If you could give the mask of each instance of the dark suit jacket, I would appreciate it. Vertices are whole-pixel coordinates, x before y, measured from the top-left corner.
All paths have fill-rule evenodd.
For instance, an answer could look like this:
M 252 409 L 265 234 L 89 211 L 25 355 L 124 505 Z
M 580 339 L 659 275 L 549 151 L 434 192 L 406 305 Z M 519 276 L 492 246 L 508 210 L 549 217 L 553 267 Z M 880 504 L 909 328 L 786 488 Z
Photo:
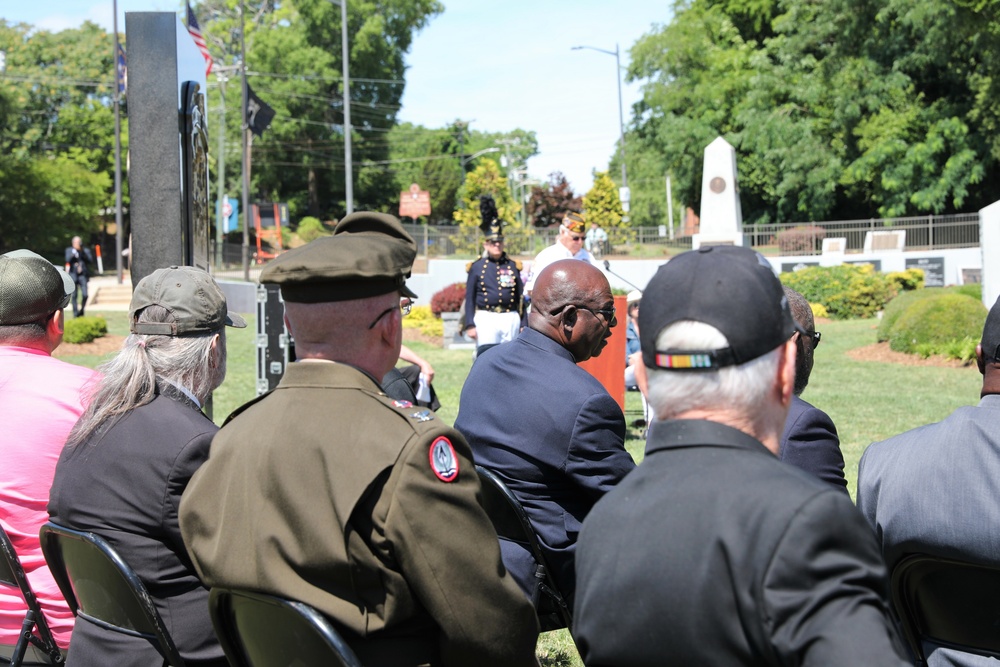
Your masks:
M 908 664 L 889 615 L 887 573 L 871 531 L 848 497 L 795 468 L 783 465 L 757 440 L 728 426 L 698 419 L 655 422 L 649 432 L 644 463 L 594 507 L 583 527 L 577 551 L 577 587 L 573 633 L 582 658 L 589 667 L 625 665 L 629 667 L 799 665 L 821 666 L 876 665 L 882 667 Z
M 841 451 L 836 427 L 828 415 L 797 396 L 793 397 L 780 445 L 781 460 L 814 475 L 818 478 L 846 492 L 847 483 L 844 473 L 844 459 Z
M 79 252 L 79 262 L 74 256 L 74 249 L 71 247 L 67 247 L 64 254 L 65 259 L 64 263 L 69 265 L 69 274 L 75 278 L 79 277 L 85 279 L 89 277 L 89 266 L 95 262 L 90 250 L 86 247 L 82 247 Z
M 869 446 L 859 461 L 857 492 L 858 507 L 874 531 L 890 570 L 906 555 L 920 553 L 966 561 L 1000 565 L 1000 511 L 997 500 L 1000 490 L 1000 395 L 991 394 L 982 397 L 978 405 L 960 407 L 940 422 L 922 426 Z M 973 666 L 996 666 L 996 660 L 924 643 L 929 667 Z
M 477 463 L 497 472 L 523 504 L 538 535 L 563 594 L 571 596 L 574 582 L 573 556 L 582 521 L 594 504 L 636 466 L 624 446 L 625 423 L 621 409 L 599 382 L 576 364 L 570 352 L 554 341 L 533 329 L 524 329 L 516 340 L 496 346 L 476 360 L 463 387 L 455 427 L 467 437 Z M 534 591 L 528 554 L 505 542 L 502 546 L 506 566 L 529 595 Z
M 55 472 L 48 509 L 53 522 L 80 530 L 91 531 L 107 539 L 138 575 L 148 589 L 180 653 L 186 661 L 220 660 L 219 665 L 226 664 L 208 615 L 208 590 L 200 583 L 183 543 L 178 523 L 178 507 L 182 493 L 195 470 L 207 459 L 211 440 L 218 428 L 185 396 L 171 385 L 164 385 L 151 402 L 130 412 L 104 433 L 62 453 Z M 149 642 L 105 631 L 82 620 L 75 625 L 71 641 L 71 664 L 78 667 L 111 665 L 145 667 L 162 663 Z

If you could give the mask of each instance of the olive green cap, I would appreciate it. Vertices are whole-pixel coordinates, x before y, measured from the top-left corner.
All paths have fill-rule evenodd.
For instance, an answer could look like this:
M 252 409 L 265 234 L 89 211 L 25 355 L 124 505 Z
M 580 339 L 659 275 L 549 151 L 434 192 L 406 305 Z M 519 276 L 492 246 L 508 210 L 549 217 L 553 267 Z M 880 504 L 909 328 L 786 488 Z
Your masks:
M 130 305 L 130 331 L 137 334 L 178 336 L 219 332 L 226 326 L 241 328 L 248 326 L 240 315 L 228 312 L 225 295 L 212 277 L 205 271 L 192 267 L 171 266 L 157 270 L 140 280 L 134 289 Z M 162 306 L 173 316 L 173 322 L 137 322 L 139 315 L 144 308 L 155 305 Z
M 405 281 L 410 275 L 416 254 L 416 244 L 395 216 L 374 212 L 357 212 L 344 217 L 337 226 L 333 235 L 317 239 L 303 246 L 284 252 L 266 266 L 260 276 L 260 282 L 280 285 L 283 300 L 291 302 L 314 303 L 350 300 L 379 296 L 397 290 L 405 297 L 417 298 L 406 286 Z

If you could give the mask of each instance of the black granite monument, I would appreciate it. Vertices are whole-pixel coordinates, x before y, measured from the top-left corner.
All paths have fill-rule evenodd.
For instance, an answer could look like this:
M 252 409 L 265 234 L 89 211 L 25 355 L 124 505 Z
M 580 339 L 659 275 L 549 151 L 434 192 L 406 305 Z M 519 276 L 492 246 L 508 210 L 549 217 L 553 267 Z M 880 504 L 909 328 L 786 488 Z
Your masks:
M 131 277 L 133 286 L 156 269 L 172 265 L 187 265 L 209 270 L 211 230 L 212 222 L 209 201 L 207 118 L 205 112 L 206 71 L 204 59 L 176 14 L 165 12 L 128 12 L 126 16 L 129 76 L 128 101 L 129 135 L 129 179 L 131 199 Z

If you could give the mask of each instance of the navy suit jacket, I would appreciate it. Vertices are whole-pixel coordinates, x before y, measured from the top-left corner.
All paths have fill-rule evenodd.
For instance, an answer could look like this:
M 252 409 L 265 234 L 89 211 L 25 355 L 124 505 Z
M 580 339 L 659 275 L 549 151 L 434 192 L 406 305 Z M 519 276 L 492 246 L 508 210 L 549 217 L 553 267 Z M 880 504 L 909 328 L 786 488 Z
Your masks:
M 844 473 L 844 459 L 841 451 L 836 427 L 828 415 L 797 396 L 793 397 L 780 445 L 780 459 L 784 462 L 799 468 L 846 492 L 847 483 Z
M 553 340 L 532 329 L 524 329 L 516 340 L 494 347 L 477 358 L 464 385 L 455 426 L 470 443 L 476 463 L 497 472 L 521 501 L 536 531 L 562 594 L 572 596 L 575 580 L 573 563 L 576 541 L 584 519 L 594 504 L 636 466 L 624 447 L 625 425 L 622 410 L 598 381 L 577 365 L 571 353 Z M 530 595 L 533 591 L 531 563 L 527 553 L 504 541 L 502 545 L 505 566 Z

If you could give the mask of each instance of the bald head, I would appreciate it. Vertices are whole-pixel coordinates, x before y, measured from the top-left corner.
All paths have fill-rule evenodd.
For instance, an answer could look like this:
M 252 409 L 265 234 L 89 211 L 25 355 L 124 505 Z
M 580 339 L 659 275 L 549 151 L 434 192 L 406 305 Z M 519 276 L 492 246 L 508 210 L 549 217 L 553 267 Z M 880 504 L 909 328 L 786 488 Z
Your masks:
M 532 294 L 532 308 L 529 317 L 529 327 L 558 342 L 573 354 L 578 362 L 600 354 L 610 334 L 610 328 L 614 323 L 613 307 L 614 303 L 608 280 L 600 270 L 585 261 L 570 259 L 556 262 L 546 267 L 537 277 Z
M 310 303 L 286 302 L 285 307 L 287 325 L 295 341 L 296 358 L 301 359 L 324 359 L 349 364 L 363 370 L 380 380 L 394 365 L 398 358 L 402 335 L 401 330 L 400 293 L 395 292 L 375 297 L 332 302 Z

